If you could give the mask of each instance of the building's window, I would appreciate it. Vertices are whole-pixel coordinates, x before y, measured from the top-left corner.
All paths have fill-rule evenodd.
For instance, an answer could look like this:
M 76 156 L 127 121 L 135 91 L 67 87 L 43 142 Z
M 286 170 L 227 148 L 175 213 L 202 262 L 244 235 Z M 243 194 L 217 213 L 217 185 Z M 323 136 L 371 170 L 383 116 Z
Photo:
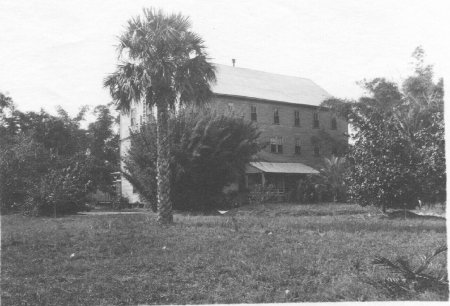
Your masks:
M 132 192 L 133 194 L 137 193 L 137 191 L 134 185 L 132 185 Z
M 318 157 L 319 155 L 320 157 L 320 147 L 317 145 L 315 145 L 314 148 L 314 156 Z
M 234 112 L 234 104 L 232 103 L 228 103 L 228 111 L 230 112 Z
M 136 119 L 136 109 L 132 108 L 134 109 L 131 109 L 130 114 L 131 122 L 131 126 L 133 127 L 137 124 Z
M 319 128 L 319 115 L 318 113 L 314 113 L 313 116 L 313 128 Z
M 337 128 L 337 122 L 336 118 L 333 117 L 331 120 L 331 128 L 332 130 L 336 130 Z
M 146 103 L 143 103 L 143 117 L 145 122 L 147 119 L 147 111 L 148 107 Z
M 298 127 L 299 125 L 300 127 L 300 112 L 298 111 L 294 111 L 294 125 Z
M 275 138 L 271 138 L 270 140 L 270 144 L 271 152 L 273 153 L 277 153 L 277 143 Z
M 257 121 L 256 105 L 255 107 L 255 105 L 251 105 L 251 121 Z
M 300 138 L 296 138 L 295 141 L 295 154 L 300 155 L 301 153 L 301 147 Z
M 282 137 L 278 136 L 270 139 L 270 147 L 271 153 L 276 153 L 280 154 L 283 153 L 283 141 Z
M 280 124 L 279 119 L 279 113 L 278 109 L 274 109 L 274 124 Z
M 278 152 L 276 153 L 281 153 L 279 154 L 283 153 L 283 141 L 282 137 L 277 137 L 277 148 Z

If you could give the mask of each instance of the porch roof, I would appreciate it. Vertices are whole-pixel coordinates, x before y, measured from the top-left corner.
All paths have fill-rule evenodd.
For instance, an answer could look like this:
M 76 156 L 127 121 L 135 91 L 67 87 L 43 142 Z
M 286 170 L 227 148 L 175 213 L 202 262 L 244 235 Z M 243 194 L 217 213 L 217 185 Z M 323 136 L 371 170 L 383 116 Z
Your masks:
M 318 174 L 318 171 L 304 164 L 300 163 L 288 163 L 266 162 L 250 162 L 246 169 L 246 173 L 253 173 L 258 172 L 273 173 L 296 174 Z M 254 171 L 258 169 L 260 171 Z

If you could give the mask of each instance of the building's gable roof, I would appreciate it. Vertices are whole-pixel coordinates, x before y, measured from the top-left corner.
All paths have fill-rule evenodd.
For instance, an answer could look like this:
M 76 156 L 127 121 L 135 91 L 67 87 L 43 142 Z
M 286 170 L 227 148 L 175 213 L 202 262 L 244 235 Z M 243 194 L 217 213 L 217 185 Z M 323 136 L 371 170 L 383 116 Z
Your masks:
M 223 65 L 215 64 L 217 68 L 216 76 L 217 78 L 217 83 L 211 87 L 215 94 L 245 97 L 275 101 L 317 106 L 326 99 L 331 97 L 326 91 L 309 79 L 297 77 L 281 75 L 254 70 Z

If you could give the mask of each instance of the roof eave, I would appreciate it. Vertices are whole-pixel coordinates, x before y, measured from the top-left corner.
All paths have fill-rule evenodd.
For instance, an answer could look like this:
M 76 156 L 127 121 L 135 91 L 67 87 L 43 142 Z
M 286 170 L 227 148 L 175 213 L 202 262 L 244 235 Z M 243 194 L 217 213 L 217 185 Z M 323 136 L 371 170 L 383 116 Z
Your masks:
M 328 108 L 324 106 L 307 104 L 290 102 L 273 100 L 268 99 L 258 98 L 248 96 L 236 95 L 220 93 L 213 93 L 213 96 L 224 97 L 229 97 L 234 98 L 251 100 L 261 102 L 271 103 L 284 104 L 292 106 L 299 106 L 313 108 L 317 109 L 317 108 L 321 109 L 328 110 Z

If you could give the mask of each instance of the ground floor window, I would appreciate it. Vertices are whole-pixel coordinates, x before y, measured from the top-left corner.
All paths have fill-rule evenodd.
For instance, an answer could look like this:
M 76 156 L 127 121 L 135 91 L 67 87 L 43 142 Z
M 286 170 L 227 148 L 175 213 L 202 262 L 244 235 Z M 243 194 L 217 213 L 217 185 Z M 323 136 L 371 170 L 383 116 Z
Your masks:
M 270 147 L 271 153 L 276 153 L 280 154 L 283 153 L 283 138 L 280 136 L 276 137 L 274 137 L 270 139 Z
M 301 153 L 301 146 L 300 139 L 298 138 L 296 138 L 295 143 L 295 154 L 300 155 Z
M 320 155 L 320 147 L 317 145 L 315 145 L 314 148 L 314 156 L 319 157 Z

